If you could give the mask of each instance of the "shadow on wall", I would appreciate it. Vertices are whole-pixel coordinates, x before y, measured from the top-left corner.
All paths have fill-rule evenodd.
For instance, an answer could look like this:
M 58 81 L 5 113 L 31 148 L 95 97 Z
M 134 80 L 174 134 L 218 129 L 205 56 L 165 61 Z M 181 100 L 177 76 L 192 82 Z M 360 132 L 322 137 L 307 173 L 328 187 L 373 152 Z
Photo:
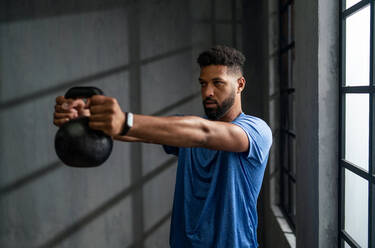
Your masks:
M 145 175 L 140 179 L 132 184 L 130 187 L 126 188 L 119 193 L 108 200 L 98 207 L 93 211 L 89 213 L 64 230 L 57 234 L 43 245 L 39 246 L 41 248 L 45 248 L 54 247 L 58 245 L 68 238 L 72 235 L 79 231 L 91 222 L 117 204 L 128 196 L 135 192 L 140 190 L 146 183 L 150 181 L 157 176 L 170 167 L 175 164 L 176 160 L 175 158 L 172 158 L 162 164 L 152 171 Z M 143 242 L 148 236 L 154 232 L 170 217 L 171 213 L 166 214 L 168 215 L 162 217 L 157 223 L 148 230 L 145 231 L 138 240 L 136 240 L 134 244 L 130 245 L 130 247 L 139 247 L 139 244 Z
M 123 200 L 134 192 L 140 189 L 148 182 L 175 164 L 177 160 L 176 158 L 171 158 L 152 171 L 142 177 L 142 178 L 120 192 L 99 206 L 93 211 L 87 214 L 70 226 L 56 235 L 44 244 L 39 246 L 40 248 L 45 247 L 55 247 L 74 234 L 82 229 L 91 222 Z M 44 176 L 52 172 L 61 167 L 61 162 L 55 162 L 48 166 L 16 181 L 1 188 L 0 189 L 0 199 L 14 191 L 19 189 L 36 180 L 40 177 Z M 148 230 L 143 233 L 140 239 L 136 240 L 130 247 L 138 247 L 139 244 L 154 232 L 171 216 L 171 211 L 168 214 L 164 216 Z
M 116 195 L 111 198 L 91 212 L 86 215 L 70 226 L 39 247 L 54 247 L 62 242 L 69 237 L 83 228 L 95 219 L 104 213 L 131 194 L 140 190 L 147 183 L 171 167 L 178 160 L 175 158 L 171 158 L 157 167 L 157 168 L 147 174 L 142 176 L 136 181 Z M 22 177 L 4 186 L 0 187 L 0 199 L 15 191 L 19 190 L 23 187 L 35 182 L 42 177 L 54 172 L 62 167 L 62 163 L 60 161 L 56 161 L 28 175 Z M 137 247 L 149 236 L 159 228 L 163 223 L 169 219 L 171 212 L 164 216 L 148 230 L 144 231 L 142 235 L 131 245 L 128 247 Z M 188 96 L 175 103 L 172 104 L 152 114 L 153 115 L 163 115 L 171 110 L 189 102 L 201 94 L 197 93 Z
M 196 43 L 191 42 L 187 45 L 181 42 L 182 46 L 141 59 L 141 48 L 139 15 L 140 9 L 138 0 L 79 0 L 56 0 L 52 1 L 44 0 L 23 0 L 17 1 L 5 0 L 0 2 L 0 36 L 3 31 L 1 26 L 45 19 L 52 17 L 63 16 L 107 10 L 126 8 L 128 13 L 126 17 L 129 42 L 124 50 L 129 54 L 129 60 L 88 73 L 84 72 L 67 80 L 62 80 L 44 88 L 40 82 L 37 87 L 6 99 L 0 99 L 0 115 L 7 115 L 28 104 L 39 104 L 39 100 L 45 97 L 53 99 L 56 94 L 73 86 L 90 84 L 126 72 L 131 82 L 129 90 L 130 94 L 130 109 L 135 112 L 141 112 L 141 67 L 186 53 L 190 53 L 202 45 L 200 40 Z M 142 147 L 138 144 L 131 144 L 129 160 L 130 168 L 130 184 L 115 195 L 108 197 L 92 210 L 76 220 L 71 224 L 61 228 L 58 232 L 39 242 L 39 247 L 58 247 L 65 241 L 113 208 L 129 196 L 132 198 L 131 213 L 133 222 L 128 224 L 134 236 L 133 242 L 127 247 L 143 247 L 145 240 L 159 229 L 170 218 L 171 212 L 157 217 L 160 219 L 146 229 L 143 225 L 144 221 L 143 186 L 170 168 L 176 162 L 175 158 L 169 159 L 146 174 L 142 170 Z M 231 0 L 232 12 L 232 19 L 218 21 L 217 4 L 216 0 L 207 0 L 211 11 L 209 20 L 194 20 L 196 25 L 208 26 L 211 32 L 208 39 L 212 43 L 223 43 L 218 35 L 221 27 L 230 27 L 221 33 L 221 37 L 231 37 L 231 41 L 226 45 L 232 45 L 236 47 L 238 39 L 236 31 L 240 23 L 237 19 L 236 10 L 236 0 Z M 61 172 L 61 163 L 53 158 L 51 163 L 38 163 L 47 165 L 22 175 L 15 180 L 4 185 L 0 186 L 0 200 L 6 199 L 15 193 L 39 182 L 44 178 L 53 177 L 52 173 Z M 181 106 L 189 104 L 200 96 L 199 92 L 189 94 L 185 92 L 181 98 L 165 105 L 157 110 L 152 110 L 152 115 L 164 115 Z M 10 160 L 4 160 L 0 158 L 1 164 L 13 164 L 23 166 Z M 5 38 L 0 40 L 0 54 L 4 48 Z M 0 91 L 5 83 L 0 73 Z M 1 131 L 11 127 L 4 127 L 4 122 L 0 119 Z M 17 219 L 12 225 L 17 227 L 21 221 Z M 6 239 L 0 236 L 0 245 Z M 25 142 L 20 139 L 11 142 Z M 9 223 L 3 222 L 0 227 Z M 20 237 L 25 240 L 31 237 Z M 7 88 L 12 87 L 9 82 Z M 2 147 L 6 141 L 2 140 Z M 20 75 L 23 71 L 17 71 Z M 187 38 L 181 37 L 182 41 Z M 35 105 L 34 109 L 40 107 Z M 36 240 L 27 240 L 31 242 Z
M 4 186 L 0 187 L 0 198 L 17 190 L 35 181 L 40 178 L 49 174 L 60 168 L 62 164 L 60 161 L 56 161 L 29 174 L 18 179 L 13 182 L 9 183 Z M 172 110 L 190 102 L 194 99 L 200 96 L 200 93 L 196 93 L 187 96 L 178 101 L 167 106 L 151 114 L 153 116 L 161 116 L 166 114 Z M 16 102 L 12 100 L 8 102 L 14 102 L 16 103 L 10 104 L 10 108 L 16 104 L 20 104 L 25 101 L 31 100 L 41 95 L 41 93 L 37 94 L 35 93 L 33 98 L 29 97 L 32 95 L 20 99 Z M 8 109 L 6 104 L 1 104 L 0 106 L 4 109 Z
M 108 9 L 125 7 L 134 9 L 129 16 L 128 26 L 130 40 L 128 49 L 130 56 L 129 63 L 77 78 L 73 80 L 63 81 L 51 87 L 37 90 L 9 99 L 0 101 L 0 114 L 6 112 L 8 113 L 19 107 L 44 97 L 52 97 L 57 93 L 73 86 L 88 84 L 127 71 L 130 79 L 135 79 L 130 86 L 130 91 L 134 99 L 138 99 L 138 104 L 134 102 L 131 109 L 140 110 L 139 100 L 141 96 L 139 85 L 141 80 L 140 73 L 140 68 L 145 65 L 191 51 L 194 45 L 186 46 L 144 59 L 140 60 L 139 33 L 138 27 L 133 24 L 139 22 L 137 12 L 136 0 L 120 1 L 120 0 L 98 1 L 85 0 L 81 1 L 70 0 L 66 1 L 30 1 L 26 0 L 16 1 L 7 0 L 0 3 L 0 25 L 23 21 L 34 20 L 63 15 L 100 11 Z M 143 186 L 171 167 L 176 162 L 175 158 L 169 159 L 147 174 L 143 175 L 141 168 L 142 158 L 142 150 L 140 146 L 132 143 L 131 162 L 131 184 L 77 220 L 73 223 L 54 235 L 37 247 L 56 247 L 76 233 L 83 229 L 88 225 L 129 196 L 135 201 L 132 206 L 134 241 L 128 247 L 142 247 L 145 240 L 171 217 L 170 211 L 145 231 L 143 225 L 143 214 L 142 190 Z M 10 195 L 35 183 L 57 171 L 62 167 L 58 160 L 0 187 L 0 200 L 6 199 Z M 153 115 L 163 115 L 176 108 L 190 102 L 199 96 L 199 93 L 193 93 L 154 112 Z M 9 165 L 13 161 L 5 161 Z M 5 83 L 0 81 L 1 85 Z
M 46 89 L 44 89 L 28 94 L 10 100 L 4 101 L 0 101 L 0 111 L 14 107 L 45 96 L 52 95 L 56 94 L 56 93 L 74 86 L 82 85 L 114 75 L 129 70 L 131 66 L 135 66 L 137 64 L 129 64 L 107 70 L 91 75 L 65 82 L 61 82 L 56 86 Z M 160 60 L 180 54 L 191 50 L 193 46 L 188 46 L 190 47 L 185 47 L 163 54 L 142 60 L 139 66 L 141 66 Z M 169 106 L 173 109 L 174 103 Z M 164 114 L 162 110 L 158 115 Z

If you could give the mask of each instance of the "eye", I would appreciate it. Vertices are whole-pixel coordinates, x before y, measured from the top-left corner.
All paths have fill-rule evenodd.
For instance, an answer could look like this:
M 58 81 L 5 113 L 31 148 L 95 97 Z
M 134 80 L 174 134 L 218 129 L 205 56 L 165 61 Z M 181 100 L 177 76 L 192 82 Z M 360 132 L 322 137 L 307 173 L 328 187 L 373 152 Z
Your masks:
M 223 84 L 223 82 L 221 81 L 214 81 L 214 85 L 217 86 L 219 86 Z
M 204 87 L 208 84 L 205 82 L 200 81 L 199 84 L 202 86 L 200 87 Z

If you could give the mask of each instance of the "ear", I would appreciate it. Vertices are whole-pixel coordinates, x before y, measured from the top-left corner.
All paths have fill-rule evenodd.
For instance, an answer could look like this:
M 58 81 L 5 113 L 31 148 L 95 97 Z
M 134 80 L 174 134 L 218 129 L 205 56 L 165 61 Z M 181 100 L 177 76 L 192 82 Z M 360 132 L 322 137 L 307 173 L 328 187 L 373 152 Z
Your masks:
M 238 94 L 242 92 L 245 87 L 246 81 L 244 77 L 242 75 L 241 77 L 237 79 L 237 92 Z

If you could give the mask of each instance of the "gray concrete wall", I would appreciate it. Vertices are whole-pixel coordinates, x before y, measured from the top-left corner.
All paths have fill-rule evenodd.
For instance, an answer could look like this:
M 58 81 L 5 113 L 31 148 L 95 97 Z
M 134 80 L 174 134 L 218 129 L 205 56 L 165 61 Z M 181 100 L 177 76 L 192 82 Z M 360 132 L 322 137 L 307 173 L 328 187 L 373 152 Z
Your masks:
M 318 53 L 319 69 L 318 99 L 319 107 L 319 132 L 318 136 L 319 142 L 319 179 L 318 183 L 319 193 L 319 247 L 324 248 L 332 247 L 337 245 L 338 225 L 338 196 L 339 192 L 338 187 L 338 138 L 339 132 L 338 128 L 339 124 L 339 51 L 339 1 L 328 1 L 320 0 L 318 8 L 319 18 L 319 49 Z
M 117 98 L 124 110 L 142 114 L 167 115 L 178 113 L 202 115 L 197 78 L 198 67 L 194 64 L 199 51 L 216 43 L 238 46 L 242 45 L 241 10 L 240 1 L 203 0 L 179 1 L 164 0 L 156 1 L 111 0 L 55 1 L 42 0 L 0 1 L 0 227 L 0 247 L 168 247 L 169 226 L 174 186 L 176 163 L 175 159 L 164 154 L 160 146 L 116 142 L 112 155 L 102 167 L 88 169 L 69 168 L 61 164 L 55 154 L 53 140 L 57 128 L 52 125 L 52 116 L 55 97 L 64 94 L 69 87 L 93 85 L 102 88 L 107 95 Z
M 297 122 L 297 162 L 298 166 L 297 175 L 298 181 L 303 183 L 297 189 L 297 238 L 297 246 L 302 247 L 333 247 L 337 245 L 337 231 L 338 169 L 338 96 L 339 92 L 338 87 L 338 26 L 338 12 L 339 8 L 338 3 L 320 0 L 315 2 L 296 3 L 297 20 L 307 20 L 303 26 L 301 22 L 296 21 L 296 73 L 295 77 L 298 84 L 296 104 L 298 113 Z

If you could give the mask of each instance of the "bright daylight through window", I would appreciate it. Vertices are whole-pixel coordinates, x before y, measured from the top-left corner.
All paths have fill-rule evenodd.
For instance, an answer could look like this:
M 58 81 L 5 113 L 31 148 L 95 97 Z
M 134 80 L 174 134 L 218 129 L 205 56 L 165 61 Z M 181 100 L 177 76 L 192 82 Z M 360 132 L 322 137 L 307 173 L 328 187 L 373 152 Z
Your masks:
M 375 112 L 374 47 L 374 30 L 375 26 L 374 15 L 374 0 L 342 0 L 340 12 L 340 85 L 340 186 L 340 199 L 339 206 L 340 220 L 339 247 L 375 247 L 375 234 L 374 198 L 375 145 L 375 130 L 374 126 L 375 120 Z

